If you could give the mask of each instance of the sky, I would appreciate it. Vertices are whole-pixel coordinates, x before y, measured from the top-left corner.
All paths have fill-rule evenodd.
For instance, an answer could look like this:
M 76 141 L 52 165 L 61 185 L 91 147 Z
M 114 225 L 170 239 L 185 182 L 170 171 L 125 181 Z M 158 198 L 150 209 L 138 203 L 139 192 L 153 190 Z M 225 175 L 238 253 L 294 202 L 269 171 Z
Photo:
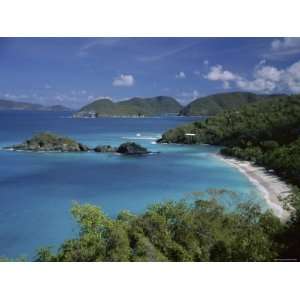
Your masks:
M 300 93 L 300 38 L 0 38 L 0 99 L 4 99 L 52 105 L 60 104 L 73 108 L 78 108 L 98 98 L 105 97 L 118 101 L 137 96 L 144 97 L 163 95 L 173 96 L 185 105 L 196 98 L 220 92 L 245 91 L 270 94 L 275 93 Z

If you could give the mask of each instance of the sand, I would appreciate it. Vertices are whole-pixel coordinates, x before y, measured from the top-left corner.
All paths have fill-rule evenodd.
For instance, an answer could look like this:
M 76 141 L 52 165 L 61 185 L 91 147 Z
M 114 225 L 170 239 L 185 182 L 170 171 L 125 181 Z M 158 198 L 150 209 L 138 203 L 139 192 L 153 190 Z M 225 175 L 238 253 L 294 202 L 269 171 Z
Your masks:
M 262 195 L 268 205 L 275 215 L 283 221 L 285 221 L 289 218 L 290 212 L 283 208 L 283 204 L 280 198 L 286 197 L 291 191 L 290 187 L 283 181 L 277 176 L 267 171 L 265 168 L 253 165 L 252 163 L 245 161 L 241 161 L 237 159 L 225 157 L 219 154 L 216 154 L 217 157 L 227 163 L 236 168 L 248 178 L 250 182 L 254 184 Z

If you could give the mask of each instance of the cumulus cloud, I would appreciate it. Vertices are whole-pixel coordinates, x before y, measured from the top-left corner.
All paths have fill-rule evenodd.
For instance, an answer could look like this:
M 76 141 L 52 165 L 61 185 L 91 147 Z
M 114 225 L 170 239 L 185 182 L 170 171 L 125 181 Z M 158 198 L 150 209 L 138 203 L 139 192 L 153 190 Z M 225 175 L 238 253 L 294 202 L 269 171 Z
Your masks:
M 298 63 L 295 63 L 289 67 L 283 75 L 284 80 L 288 86 L 291 91 L 295 93 L 300 93 L 300 61 L 296 62 Z
M 135 84 L 135 80 L 133 76 L 134 75 L 126 74 L 121 74 L 121 75 L 115 78 L 112 83 L 113 86 L 122 87 L 129 87 L 134 85 Z
M 223 88 L 227 89 L 231 87 L 231 84 L 235 85 L 239 89 L 261 93 L 287 92 L 292 93 L 300 93 L 300 61 L 297 62 L 286 68 L 280 69 L 270 65 L 266 65 L 266 61 L 262 61 L 254 68 L 253 77 L 254 78 L 250 79 L 246 78 L 227 70 L 224 70 L 223 66 L 219 65 L 211 67 L 209 73 L 205 77 L 206 79 L 214 81 L 219 81 L 223 83 Z
M 210 80 L 217 81 L 230 81 L 235 80 L 237 76 L 233 73 L 227 70 L 224 70 L 222 65 L 217 65 L 211 67 L 209 72 L 205 77 Z
M 203 77 L 205 78 L 212 81 L 221 81 L 223 84 L 224 89 L 228 89 L 231 87 L 230 82 L 236 81 L 240 79 L 240 76 L 229 71 L 224 69 L 222 65 L 211 66 L 209 73 Z
M 185 79 L 186 78 L 186 74 L 182 71 L 180 72 L 175 75 L 175 78 L 180 79 Z

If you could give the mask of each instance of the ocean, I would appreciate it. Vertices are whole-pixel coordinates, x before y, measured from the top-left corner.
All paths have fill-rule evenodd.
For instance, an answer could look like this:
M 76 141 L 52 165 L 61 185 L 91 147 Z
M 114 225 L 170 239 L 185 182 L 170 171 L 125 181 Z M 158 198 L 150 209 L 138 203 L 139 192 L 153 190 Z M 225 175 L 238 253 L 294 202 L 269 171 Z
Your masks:
M 240 201 L 246 201 L 250 197 L 264 208 L 265 204 L 253 184 L 240 172 L 212 155 L 218 151 L 217 147 L 210 146 L 168 145 L 155 144 L 155 140 L 166 130 L 199 119 L 190 117 L 117 118 L 80 119 L 72 118 L 69 112 L 0 111 L 0 147 L 19 143 L 39 132 L 47 131 L 71 137 L 82 143 L 92 146 L 107 144 L 115 146 L 127 141 L 134 141 L 159 154 L 138 157 L 132 156 L 128 157 L 114 154 L 88 153 L 43 153 L 0 151 L 0 256 L 15 258 L 23 256 L 32 261 L 38 247 L 51 246 L 55 249 L 61 242 L 76 235 L 78 229 L 70 214 L 71 202 L 89 203 L 99 206 L 107 215 L 114 217 L 122 210 L 129 210 L 134 213 L 141 213 L 150 205 L 158 202 L 186 198 L 191 199 L 191 193 L 206 191 L 210 189 L 228 189 L 240 194 Z M 237 202 L 224 197 L 220 201 L 230 209 L 235 209 Z

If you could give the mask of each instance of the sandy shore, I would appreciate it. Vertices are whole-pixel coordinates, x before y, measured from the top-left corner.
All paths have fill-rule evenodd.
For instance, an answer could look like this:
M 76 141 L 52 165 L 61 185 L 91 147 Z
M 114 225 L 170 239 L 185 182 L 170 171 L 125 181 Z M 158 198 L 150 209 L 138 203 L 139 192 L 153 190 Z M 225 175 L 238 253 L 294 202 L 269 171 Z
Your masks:
M 242 173 L 247 176 L 250 181 L 254 184 L 261 193 L 269 206 L 277 217 L 284 221 L 289 218 L 289 212 L 283 208 L 282 202 L 278 199 L 281 197 L 284 197 L 288 195 L 290 191 L 289 186 L 276 176 L 269 173 L 263 167 L 259 167 L 254 165 L 249 162 L 245 161 L 240 161 L 236 159 L 232 158 L 228 158 L 223 156 L 219 154 L 216 154 L 217 157 L 225 162 L 238 169 Z

